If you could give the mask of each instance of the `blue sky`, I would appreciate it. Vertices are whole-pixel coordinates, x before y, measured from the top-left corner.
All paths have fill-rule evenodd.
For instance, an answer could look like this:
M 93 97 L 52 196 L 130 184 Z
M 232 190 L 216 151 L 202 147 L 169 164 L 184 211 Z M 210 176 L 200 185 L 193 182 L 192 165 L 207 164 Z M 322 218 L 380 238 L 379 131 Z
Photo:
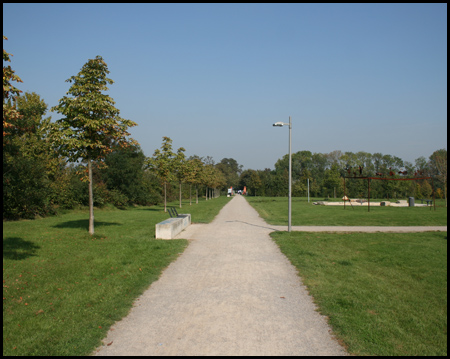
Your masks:
M 110 71 L 109 77 L 115 81 L 108 93 L 114 100 L 122 116 L 139 124 L 130 131 L 148 157 L 161 145 L 163 135 L 172 138 L 174 150 L 184 146 L 187 155 L 212 156 L 217 163 L 223 158 L 233 158 L 247 169 L 273 168 L 276 161 L 288 152 L 288 128 L 271 127 L 274 122 L 292 120 L 292 150 L 328 153 L 335 150 L 389 154 L 410 162 L 421 156 L 428 158 L 436 149 L 447 148 L 447 4 L 16 4 L 3 4 L 3 34 L 9 38 L 2 44 L 6 51 L 13 54 L 11 65 L 23 82 L 17 86 L 20 90 L 38 93 L 50 107 L 55 106 L 71 86 L 65 80 L 78 73 L 86 62 L 98 55 L 103 57 Z M 56 113 L 49 113 L 54 120 L 61 117 Z

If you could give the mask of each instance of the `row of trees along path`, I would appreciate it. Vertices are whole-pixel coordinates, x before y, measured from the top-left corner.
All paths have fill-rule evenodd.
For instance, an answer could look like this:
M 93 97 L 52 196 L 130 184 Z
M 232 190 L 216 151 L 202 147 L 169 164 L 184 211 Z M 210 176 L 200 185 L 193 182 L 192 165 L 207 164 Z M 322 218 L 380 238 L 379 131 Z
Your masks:
M 176 181 L 179 183 L 179 200 L 181 209 L 182 189 L 182 183 L 188 183 L 190 186 L 190 195 L 193 184 L 196 189 L 196 203 L 198 203 L 198 185 L 206 185 L 206 200 L 208 197 L 208 188 L 217 188 L 225 185 L 225 179 L 221 171 L 214 167 L 212 163 L 206 164 L 197 156 L 193 156 L 186 160 L 185 153 L 185 149 L 181 146 L 175 154 L 172 150 L 172 140 L 168 137 L 163 137 L 163 141 L 161 149 L 156 149 L 152 158 L 149 158 L 147 162 L 148 168 L 153 169 L 159 176 L 163 182 L 164 188 L 164 211 L 166 211 L 167 195 L 166 197 L 167 184 Z
M 9 66 L 3 66 L 3 126 L 4 150 L 8 152 L 6 162 L 14 161 L 14 155 L 18 150 L 16 142 L 23 143 L 18 137 L 22 135 L 32 138 L 31 134 L 35 132 L 35 136 L 43 148 L 37 151 L 49 154 L 57 153 L 56 157 L 43 162 L 53 161 L 53 167 L 58 167 L 62 158 L 71 163 L 76 163 L 80 160 L 87 165 L 87 170 L 81 172 L 82 180 L 88 182 L 89 203 L 89 233 L 94 235 L 93 161 L 101 168 L 107 168 L 105 158 L 111 153 L 119 149 L 134 148 L 139 145 L 135 140 L 129 137 L 128 128 L 136 126 L 135 122 L 122 118 L 112 98 L 104 93 L 114 81 L 106 76 L 110 74 L 107 65 L 100 55 L 86 63 L 78 74 L 65 81 L 71 83 L 69 90 L 51 110 L 64 116 L 52 124 L 50 117 L 42 121 L 41 116 L 45 113 L 47 106 L 36 94 L 27 94 L 23 97 L 18 95 L 22 92 L 10 83 L 22 81 Z M 208 190 L 225 186 L 226 182 L 222 171 L 215 167 L 213 161 L 195 156 L 186 159 L 183 146 L 175 154 L 172 150 L 172 139 L 164 136 L 161 150 L 157 149 L 152 157 L 145 160 L 144 167 L 157 174 L 164 187 L 164 210 L 166 211 L 167 198 L 166 193 L 167 184 L 177 181 L 180 187 L 180 208 L 181 206 L 181 183 L 190 184 L 190 199 L 192 186 L 196 187 L 196 200 L 198 204 L 198 185 L 206 186 L 206 199 L 208 199 Z M 3 50 L 3 61 L 10 62 L 10 54 Z M 14 184 L 10 182 L 8 191 L 14 198 Z M 21 207 L 30 205 L 28 202 L 15 205 Z M 9 177 L 17 175 L 16 171 L 10 173 Z M 34 104 L 26 107 L 27 101 Z M 37 207 L 43 203 L 36 203 Z

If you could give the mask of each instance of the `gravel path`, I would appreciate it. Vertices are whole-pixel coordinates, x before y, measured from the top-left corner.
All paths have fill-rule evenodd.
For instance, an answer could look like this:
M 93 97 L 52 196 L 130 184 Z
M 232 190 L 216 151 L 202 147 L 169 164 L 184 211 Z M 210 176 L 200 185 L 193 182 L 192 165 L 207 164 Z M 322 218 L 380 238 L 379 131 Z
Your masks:
M 270 238 L 269 233 L 279 228 L 265 223 L 242 196 L 235 196 L 222 210 L 212 223 L 203 225 L 193 224 L 180 234 L 180 238 L 190 239 L 190 244 L 180 257 L 167 268 L 160 277 L 136 302 L 129 315 L 112 327 L 104 341 L 104 346 L 97 348 L 95 355 L 277 355 L 348 355 L 332 336 L 325 317 L 320 315 L 297 274 L 295 269 Z

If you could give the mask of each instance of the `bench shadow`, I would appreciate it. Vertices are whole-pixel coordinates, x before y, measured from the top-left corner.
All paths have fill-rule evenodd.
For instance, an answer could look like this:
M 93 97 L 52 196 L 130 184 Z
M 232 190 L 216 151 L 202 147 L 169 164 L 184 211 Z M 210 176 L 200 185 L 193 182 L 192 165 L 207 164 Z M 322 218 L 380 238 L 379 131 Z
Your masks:
M 149 211 L 162 212 L 164 212 L 164 208 L 160 209 L 162 208 L 157 209 L 159 208 L 141 208 L 137 210 Z
M 83 220 L 66 221 L 53 226 L 55 228 L 74 228 L 72 229 L 79 228 L 88 228 L 89 226 L 89 219 L 81 219 Z M 94 225 L 96 228 L 106 226 L 119 225 L 119 226 L 123 225 L 121 223 L 113 222 L 106 222 L 98 221 L 94 220 Z
M 3 258 L 13 260 L 22 260 L 32 256 L 36 256 L 37 251 L 41 247 L 30 241 L 24 240 L 18 237 L 8 237 L 3 239 Z
M 272 228 L 267 226 L 263 226 L 257 225 L 242 221 L 238 220 L 235 220 L 231 221 L 225 221 L 228 222 L 236 222 L 243 223 L 248 225 L 262 228 L 267 229 L 269 229 L 273 231 L 281 231 L 278 229 Z

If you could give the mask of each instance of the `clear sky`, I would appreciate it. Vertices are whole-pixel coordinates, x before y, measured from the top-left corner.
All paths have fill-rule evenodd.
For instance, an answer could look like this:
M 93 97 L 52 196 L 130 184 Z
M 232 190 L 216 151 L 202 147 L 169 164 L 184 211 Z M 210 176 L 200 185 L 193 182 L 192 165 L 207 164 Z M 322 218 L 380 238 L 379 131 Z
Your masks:
M 436 149 L 447 148 L 447 4 L 25 4 L 3 4 L 3 34 L 9 38 L 2 44 L 6 51 L 13 54 L 11 65 L 23 82 L 16 87 L 23 91 L 36 92 L 50 107 L 56 105 L 71 86 L 65 80 L 78 73 L 88 60 L 100 54 L 108 65 L 110 78 L 115 81 L 108 93 L 114 99 L 122 117 L 138 123 L 130 132 L 140 144 L 146 156 L 152 156 L 155 149 L 160 147 L 163 135 L 172 138 L 174 150 L 184 146 L 187 155 L 212 156 L 217 163 L 223 158 L 233 158 L 246 169 L 274 168 L 275 162 L 288 152 L 288 127 L 272 127 L 273 122 L 292 120 L 292 152 L 308 150 L 314 153 L 328 153 L 335 150 L 389 154 L 410 162 L 421 156 L 428 158 Z M 49 113 L 54 121 L 61 117 L 56 113 Z

